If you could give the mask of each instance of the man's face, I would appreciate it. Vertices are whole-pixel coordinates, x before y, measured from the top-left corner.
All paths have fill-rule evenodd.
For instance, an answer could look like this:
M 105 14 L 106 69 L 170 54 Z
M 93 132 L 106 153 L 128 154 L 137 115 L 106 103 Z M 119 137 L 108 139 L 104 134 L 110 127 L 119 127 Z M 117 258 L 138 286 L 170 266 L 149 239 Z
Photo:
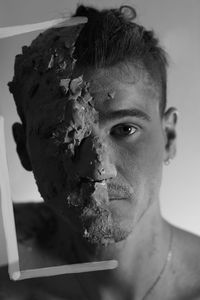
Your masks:
M 27 113 L 27 146 L 38 188 L 44 200 L 73 224 L 77 231 L 89 220 L 89 227 L 80 229 L 84 232 L 93 228 L 93 242 L 99 240 L 94 237 L 101 231 L 100 244 L 105 239 L 109 232 L 109 239 L 115 242 L 126 239 L 140 220 L 145 214 L 151 204 L 158 200 L 164 156 L 164 137 L 159 110 L 159 93 L 148 77 L 143 71 L 140 75 L 136 69 L 132 68 L 129 74 L 122 75 L 116 67 L 109 71 L 101 70 L 94 72 L 83 72 L 83 79 L 90 83 L 89 93 L 93 98 L 92 114 L 98 114 L 90 124 L 90 134 L 82 138 L 78 145 L 75 158 L 69 158 L 67 154 L 63 155 L 58 148 L 58 140 L 52 139 L 59 125 L 59 118 L 64 115 L 64 122 L 69 125 L 72 121 L 66 111 L 66 102 L 61 99 L 52 99 L 50 93 L 38 92 L 36 100 Z M 83 216 L 85 212 L 81 198 L 87 198 L 87 192 L 91 195 L 91 183 L 97 194 L 104 194 L 108 199 L 98 206 L 99 215 L 87 213 L 86 222 Z M 100 144 L 101 154 L 98 160 L 93 159 L 93 154 L 98 154 Z M 87 204 L 87 208 L 91 207 L 89 198 Z M 75 197 L 78 199 L 68 201 L 68 200 Z M 102 216 L 106 210 L 106 217 Z M 104 223 L 102 229 L 100 223 Z M 95 232 L 94 226 L 98 227 Z M 75 117 L 72 122 L 76 122 Z M 92 200 L 96 201 L 94 196 Z M 80 222 L 80 213 L 82 217 Z

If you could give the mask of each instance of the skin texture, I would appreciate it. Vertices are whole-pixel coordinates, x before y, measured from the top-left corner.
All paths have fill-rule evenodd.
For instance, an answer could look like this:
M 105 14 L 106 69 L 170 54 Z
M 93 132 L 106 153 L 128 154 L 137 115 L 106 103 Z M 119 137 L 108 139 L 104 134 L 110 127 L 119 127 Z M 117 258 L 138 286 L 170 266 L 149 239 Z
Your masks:
M 77 60 L 73 57 L 75 41 L 81 28 L 79 25 L 70 29 L 48 31 L 33 42 L 30 49 L 23 47 L 23 54 L 28 57 L 23 62 L 26 67 L 26 71 L 32 74 L 31 79 L 24 83 L 23 90 L 27 93 L 26 104 L 27 112 L 32 111 L 31 116 L 26 118 L 28 135 L 37 140 L 30 145 L 40 153 L 30 154 L 31 159 L 29 170 L 33 165 L 34 175 L 40 192 L 43 198 L 61 214 L 65 214 L 68 207 L 70 218 L 73 218 L 73 226 L 77 228 L 79 233 L 92 243 L 103 245 L 114 241 L 112 220 L 108 205 L 109 201 L 106 183 L 101 179 L 96 181 L 93 177 L 95 171 L 100 178 L 110 168 L 109 163 L 104 158 L 107 149 L 102 139 L 97 135 L 91 138 L 92 132 L 98 121 L 98 113 L 94 108 L 93 100 L 89 92 L 89 84 L 83 80 L 81 74 L 75 78 L 71 78 Z M 85 160 L 80 159 L 81 149 L 87 147 L 88 152 Z M 89 168 L 86 175 L 81 172 L 89 164 Z M 98 170 L 93 166 L 98 164 Z M 47 168 L 51 174 L 47 174 Z M 40 114 L 36 113 L 39 108 Z

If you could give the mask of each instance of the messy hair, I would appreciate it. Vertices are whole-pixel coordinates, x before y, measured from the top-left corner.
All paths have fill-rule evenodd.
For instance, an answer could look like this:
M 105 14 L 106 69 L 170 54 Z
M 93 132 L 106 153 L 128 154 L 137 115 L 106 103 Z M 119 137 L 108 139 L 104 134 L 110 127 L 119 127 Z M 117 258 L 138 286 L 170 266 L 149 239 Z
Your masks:
M 81 68 L 104 69 L 118 65 L 126 64 L 128 65 L 133 64 L 141 69 L 146 71 L 160 92 L 160 100 L 159 104 L 161 117 L 165 111 L 167 94 L 167 56 L 164 50 L 160 45 L 158 40 L 152 30 L 147 30 L 142 26 L 135 22 L 136 17 L 136 13 L 135 9 L 129 6 L 122 6 L 118 9 L 110 9 L 98 10 L 94 8 L 80 5 L 73 16 L 83 16 L 88 18 L 88 22 L 84 26 L 77 38 L 73 55 L 76 60 L 76 66 L 80 66 Z M 18 113 L 23 123 L 25 123 L 25 110 L 22 103 L 23 93 L 23 82 L 31 77 L 30 66 L 30 61 L 27 57 L 37 51 L 37 39 L 44 38 L 43 44 L 45 44 L 45 35 L 40 35 L 32 43 L 29 47 L 23 47 L 23 53 L 17 56 L 15 62 L 15 72 L 13 81 L 9 83 L 9 88 L 14 97 Z M 53 28 L 47 31 L 50 33 L 54 30 Z

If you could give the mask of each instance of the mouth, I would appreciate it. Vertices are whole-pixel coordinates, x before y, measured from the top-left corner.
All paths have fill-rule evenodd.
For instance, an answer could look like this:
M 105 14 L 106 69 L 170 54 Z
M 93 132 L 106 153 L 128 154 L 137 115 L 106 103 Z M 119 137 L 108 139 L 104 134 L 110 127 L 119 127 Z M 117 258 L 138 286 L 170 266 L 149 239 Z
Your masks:
M 125 197 L 109 197 L 110 202 L 114 201 L 127 200 L 129 199 Z

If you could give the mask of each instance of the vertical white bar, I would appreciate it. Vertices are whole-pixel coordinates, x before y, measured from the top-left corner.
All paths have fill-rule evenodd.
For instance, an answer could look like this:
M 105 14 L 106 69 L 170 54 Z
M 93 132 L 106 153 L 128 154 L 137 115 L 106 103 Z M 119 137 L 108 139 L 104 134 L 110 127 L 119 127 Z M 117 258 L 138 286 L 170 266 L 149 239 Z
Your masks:
M 11 279 L 16 280 L 20 277 L 19 263 L 19 259 L 17 241 L 16 234 L 14 217 L 13 206 L 11 198 L 10 186 L 8 168 L 6 155 L 6 151 L 4 131 L 4 120 L 2 116 L 0 116 L 0 184 L 1 200 L 1 204 L 3 224 L 5 234 L 7 251 L 8 259 L 8 269 L 9 275 Z

